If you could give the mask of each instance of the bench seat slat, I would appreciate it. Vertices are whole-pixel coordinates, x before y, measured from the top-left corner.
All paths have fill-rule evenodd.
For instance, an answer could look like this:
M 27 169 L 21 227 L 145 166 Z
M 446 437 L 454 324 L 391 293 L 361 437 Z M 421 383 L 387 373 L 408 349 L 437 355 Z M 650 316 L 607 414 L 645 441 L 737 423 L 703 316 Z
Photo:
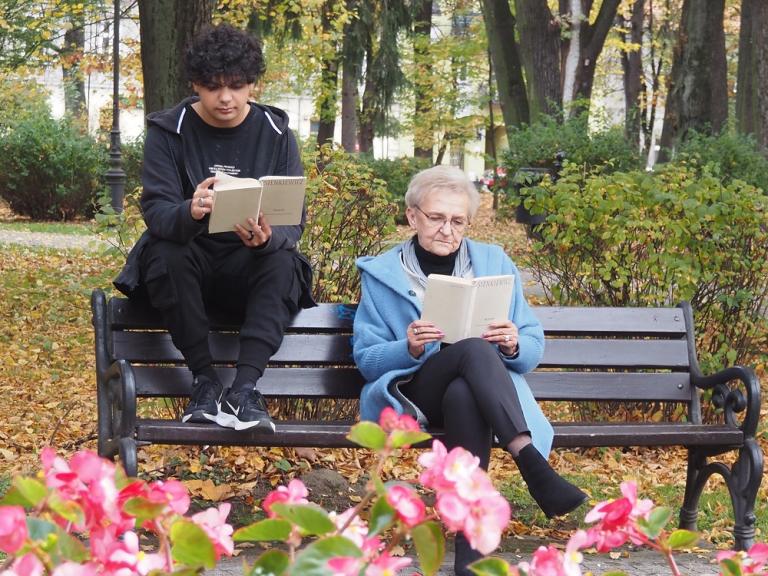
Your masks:
M 355 305 L 321 303 L 317 307 L 301 310 L 293 320 L 289 331 L 324 332 L 351 332 Z M 157 311 L 141 301 L 120 298 L 109 300 L 108 321 L 114 330 L 139 329 L 165 329 L 162 317 Z M 241 318 L 234 314 L 229 314 L 221 312 L 212 312 L 209 321 L 211 329 L 216 330 L 228 329 L 237 330 L 241 322 Z
M 334 422 L 276 422 L 277 434 L 249 431 L 237 431 L 212 424 L 193 424 L 167 420 L 141 419 L 137 423 L 136 440 L 161 444 L 196 444 L 258 446 L 352 447 L 357 447 L 345 438 L 352 423 Z M 600 425 L 591 424 L 554 424 L 555 436 L 554 445 L 558 447 L 629 446 L 739 446 L 743 441 L 743 436 L 739 430 L 723 426 L 701 425 L 621 423 Z M 434 438 L 442 438 L 442 432 L 437 430 L 433 431 Z
M 672 336 L 683 337 L 686 333 L 685 319 L 681 308 L 633 308 L 611 307 L 559 307 L 535 306 L 533 310 L 541 322 L 546 332 L 551 335 L 594 336 L 604 335 L 621 336 Z
M 280 397 L 310 397 L 358 399 L 363 383 L 361 374 L 355 368 L 267 368 L 258 385 L 261 392 L 269 396 Z M 189 397 L 191 390 L 192 377 L 187 367 L 154 366 L 134 366 L 137 395 L 151 397 Z M 235 368 L 218 368 L 217 372 L 223 382 L 231 382 L 234 378 Z
M 342 365 L 353 366 L 349 335 L 313 334 L 286 334 L 280 349 L 271 359 L 272 364 Z M 114 332 L 113 337 L 113 357 L 128 359 L 132 364 L 179 363 L 183 361 L 182 355 L 173 344 L 168 334 L 161 332 Z M 239 348 L 238 336 L 234 333 L 210 333 L 209 340 L 211 353 L 214 363 L 236 363 Z

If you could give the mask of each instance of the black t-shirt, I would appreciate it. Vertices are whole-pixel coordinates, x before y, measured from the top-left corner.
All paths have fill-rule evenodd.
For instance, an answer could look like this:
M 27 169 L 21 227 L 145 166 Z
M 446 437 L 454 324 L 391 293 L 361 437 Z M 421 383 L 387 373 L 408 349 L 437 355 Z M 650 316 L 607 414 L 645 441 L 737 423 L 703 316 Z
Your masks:
M 241 177 L 257 177 L 262 175 L 252 175 L 253 157 L 258 153 L 257 144 L 260 136 L 257 132 L 263 128 L 263 123 L 255 123 L 256 109 L 251 107 L 248 115 L 238 126 L 229 128 L 214 127 L 206 123 L 189 103 L 187 107 L 187 121 L 183 122 L 181 128 L 181 135 L 190 142 L 198 152 L 198 160 L 201 164 L 201 173 L 212 176 L 218 171 L 224 172 L 232 176 Z

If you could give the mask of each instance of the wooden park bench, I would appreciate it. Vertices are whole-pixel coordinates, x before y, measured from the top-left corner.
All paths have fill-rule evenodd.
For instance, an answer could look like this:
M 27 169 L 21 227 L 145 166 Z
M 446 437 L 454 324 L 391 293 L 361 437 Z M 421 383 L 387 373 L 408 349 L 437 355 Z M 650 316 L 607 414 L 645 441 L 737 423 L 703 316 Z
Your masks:
M 688 452 L 688 466 L 679 525 L 695 531 L 700 494 L 709 477 L 716 473 L 725 479 L 733 505 L 735 548 L 744 549 L 753 543 L 755 532 L 754 506 L 763 471 L 763 455 L 755 438 L 760 410 L 760 386 L 752 369 L 734 366 L 709 377 L 700 374 L 694 344 L 693 315 L 687 303 L 673 308 L 583 308 L 535 307 L 547 336 L 545 356 L 537 370 L 526 377 L 539 401 L 565 401 L 572 411 L 591 415 L 586 421 L 555 423 L 555 448 L 684 446 Z M 353 421 L 276 421 L 276 434 L 228 429 L 212 424 L 185 424 L 176 419 L 145 418 L 136 411 L 139 398 L 188 397 L 192 378 L 154 309 L 123 298 L 108 298 L 98 289 L 92 295 L 97 381 L 99 454 L 112 458 L 118 455 L 129 476 L 137 473 L 137 447 L 151 444 L 304 447 L 351 447 L 346 435 Z M 323 304 L 298 314 L 258 386 L 268 398 L 357 399 L 363 381 L 351 358 L 351 329 L 355 306 Z M 210 344 L 217 370 L 225 383 L 233 378 L 238 345 L 236 318 L 214 317 L 211 323 Z M 652 407 L 653 421 L 607 421 L 606 415 L 620 413 L 622 407 L 639 406 Z M 735 463 L 731 465 L 714 457 L 734 452 Z M 703 403 L 703 390 L 712 395 Z M 438 439 L 442 431 L 429 430 Z

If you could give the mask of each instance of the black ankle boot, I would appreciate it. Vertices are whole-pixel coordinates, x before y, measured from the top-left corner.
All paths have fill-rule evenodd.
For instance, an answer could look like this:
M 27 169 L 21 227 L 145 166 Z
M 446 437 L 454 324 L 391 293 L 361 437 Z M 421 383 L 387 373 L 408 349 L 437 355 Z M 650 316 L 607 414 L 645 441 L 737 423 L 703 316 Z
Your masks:
M 531 495 L 548 518 L 564 515 L 574 510 L 587 500 L 587 495 L 578 488 L 557 474 L 550 466 L 547 461 L 531 443 L 522 449 L 514 459 L 518 467 Z
M 454 571 L 456 576 L 475 576 L 467 567 L 467 566 L 483 557 L 483 554 L 472 548 L 463 533 L 457 532 L 455 539 L 455 548 Z

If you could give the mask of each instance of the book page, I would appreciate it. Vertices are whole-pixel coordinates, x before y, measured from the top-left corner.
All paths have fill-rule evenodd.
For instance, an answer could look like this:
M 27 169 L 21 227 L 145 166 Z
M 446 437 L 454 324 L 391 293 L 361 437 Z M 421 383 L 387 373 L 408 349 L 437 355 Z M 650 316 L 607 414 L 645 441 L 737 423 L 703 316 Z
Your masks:
M 422 311 L 421 319 L 431 321 L 446 334 L 442 341 L 446 343 L 454 343 L 464 338 L 471 304 L 473 288 L 469 279 L 444 275 L 430 274 L 428 278 Z
M 272 226 L 279 225 L 298 225 L 301 221 L 305 194 L 306 178 L 302 176 L 265 176 L 260 179 L 263 186 L 261 210 L 268 223 Z
M 235 224 L 239 224 L 248 229 L 247 218 L 258 218 L 262 195 L 262 185 L 260 181 L 252 178 L 237 178 L 218 171 L 215 175 L 217 181 L 214 187 L 214 192 L 212 210 L 209 218 L 208 229 L 209 233 L 234 232 Z
M 514 292 L 514 276 L 510 275 L 476 277 L 472 281 L 475 289 L 475 293 L 466 337 L 477 337 L 486 332 L 490 323 L 494 321 L 502 321 L 508 319 Z

